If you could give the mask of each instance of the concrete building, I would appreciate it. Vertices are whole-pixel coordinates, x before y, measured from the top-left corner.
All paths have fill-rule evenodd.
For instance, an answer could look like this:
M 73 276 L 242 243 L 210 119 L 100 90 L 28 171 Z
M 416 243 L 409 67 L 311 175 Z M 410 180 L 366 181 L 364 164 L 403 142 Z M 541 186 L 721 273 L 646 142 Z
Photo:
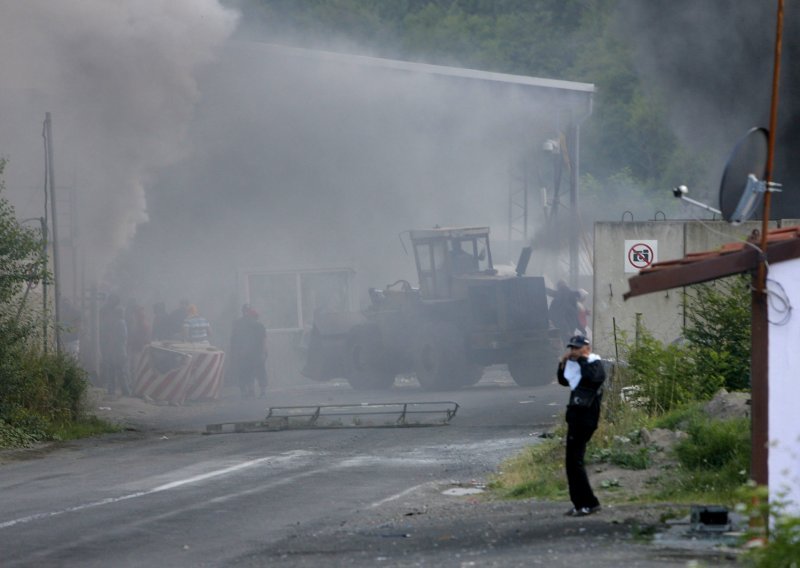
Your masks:
M 683 302 L 684 288 L 673 289 L 624 300 L 622 295 L 628 291 L 628 279 L 640 270 L 657 262 L 679 259 L 690 253 L 713 250 L 726 243 L 745 240 L 754 229 L 760 229 L 761 221 L 754 221 L 735 226 L 723 221 L 670 220 L 639 222 L 597 222 L 594 228 L 593 314 L 592 323 L 594 351 L 608 357 L 615 357 L 615 330 L 618 341 L 623 331 L 633 340 L 638 321 L 659 340 L 669 343 L 682 337 L 684 323 Z M 771 227 L 800 225 L 799 220 L 783 220 L 770 223 Z

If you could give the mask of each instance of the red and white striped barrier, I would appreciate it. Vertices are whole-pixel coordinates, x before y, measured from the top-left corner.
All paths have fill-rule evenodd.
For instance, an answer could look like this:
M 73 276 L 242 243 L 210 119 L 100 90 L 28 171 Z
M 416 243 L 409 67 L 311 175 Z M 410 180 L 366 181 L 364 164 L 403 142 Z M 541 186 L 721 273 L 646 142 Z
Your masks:
M 212 347 L 204 347 L 183 343 L 157 342 L 146 346 L 137 363 L 133 392 L 135 396 L 175 404 L 182 404 L 187 400 L 192 401 L 218 398 L 222 383 L 224 356 L 224 352 Z
M 192 353 L 192 367 L 190 372 L 191 378 L 188 382 L 187 400 L 199 400 L 218 399 L 223 377 L 224 352 L 220 350 L 213 351 L 202 351 Z

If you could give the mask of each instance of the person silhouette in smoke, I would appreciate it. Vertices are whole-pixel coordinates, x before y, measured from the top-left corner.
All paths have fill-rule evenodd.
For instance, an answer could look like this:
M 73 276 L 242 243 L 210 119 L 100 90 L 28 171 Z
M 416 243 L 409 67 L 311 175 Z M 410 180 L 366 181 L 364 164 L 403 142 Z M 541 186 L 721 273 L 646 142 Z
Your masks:
M 60 318 L 60 327 L 61 339 L 66 353 L 77 360 L 80 353 L 80 340 L 82 316 L 80 309 L 74 306 L 70 299 L 66 297 L 61 297 Z
M 113 332 L 115 325 L 115 309 L 120 306 L 121 301 L 120 297 L 115 294 L 109 294 L 104 304 L 100 308 L 98 312 L 98 327 L 100 358 L 100 375 L 101 387 L 104 383 L 109 389 L 112 381 L 114 352 Z
M 128 332 L 125 319 L 124 308 L 118 304 L 111 312 L 108 330 L 109 336 L 107 350 L 108 367 L 107 384 L 107 391 L 110 396 L 115 396 L 118 386 L 123 396 L 130 396 L 127 349 Z
M 557 286 L 555 290 L 547 288 L 547 294 L 553 297 L 549 309 L 549 318 L 553 324 L 559 331 L 560 336 L 565 344 L 572 337 L 576 330 L 580 325 L 578 314 L 578 307 L 579 293 L 571 289 L 563 279 L 558 281 Z
M 162 341 L 171 339 L 171 326 L 170 317 L 163 302 L 159 302 L 153 305 L 152 339 L 155 341 Z
M 450 254 L 453 274 L 466 274 L 478 271 L 478 263 L 473 255 L 464 250 L 460 241 L 452 241 L 452 249 Z
M 254 382 L 258 384 L 261 399 L 266 396 L 267 379 L 266 366 L 267 351 L 266 340 L 266 328 L 259 320 L 259 313 L 248 304 L 243 304 L 241 317 L 234 321 L 231 336 L 230 358 L 232 373 L 236 378 L 243 398 L 255 397 Z

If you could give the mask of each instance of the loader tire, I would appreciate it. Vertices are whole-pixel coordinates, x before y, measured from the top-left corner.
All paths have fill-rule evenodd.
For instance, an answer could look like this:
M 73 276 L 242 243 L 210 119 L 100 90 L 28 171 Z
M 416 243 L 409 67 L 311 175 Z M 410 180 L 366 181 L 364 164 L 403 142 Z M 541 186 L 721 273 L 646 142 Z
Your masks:
M 393 386 L 395 373 L 385 366 L 384 348 L 378 328 L 372 325 L 359 325 L 351 331 L 346 342 L 346 369 L 348 382 L 354 390 L 367 390 L 388 389 Z
M 543 386 L 548 384 L 555 380 L 556 376 L 556 362 L 550 360 L 554 358 L 551 354 L 544 352 L 531 351 L 519 354 L 515 356 L 508 361 L 508 369 L 514 381 L 520 386 L 526 387 L 539 386 Z
M 462 334 L 454 324 L 437 322 L 424 325 L 420 331 L 416 344 L 414 360 L 416 376 L 422 388 L 426 390 L 445 390 L 457 388 L 477 382 L 482 374 L 482 369 L 468 362 Z

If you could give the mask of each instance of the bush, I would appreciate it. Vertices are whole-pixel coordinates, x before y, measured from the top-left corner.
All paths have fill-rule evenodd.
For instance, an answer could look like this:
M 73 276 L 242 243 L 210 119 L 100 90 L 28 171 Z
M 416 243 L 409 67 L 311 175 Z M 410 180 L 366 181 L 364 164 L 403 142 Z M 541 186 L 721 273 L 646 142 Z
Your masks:
M 4 187 L 2 176 L 6 161 L 0 160 L 0 447 L 25 446 L 37 441 L 56 438 L 72 424 L 83 420 L 81 405 L 87 386 L 84 370 L 69 356 L 52 352 L 45 353 L 33 345 L 47 339 L 36 335 L 41 332 L 41 315 L 26 311 L 23 291 L 49 278 L 46 268 L 46 258 L 43 254 L 41 235 L 19 223 L 9 202 L 2 194 Z
M 700 376 L 714 377 L 716 381 L 721 379 L 726 389 L 730 391 L 750 389 L 751 314 L 750 281 L 748 276 L 740 275 L 716 281 L 711 284 L 692 286 L 687 294 L 686 325 L 685 334 L 686 340 L 695 347 L 697 354 L 695 361 L 696 372 Z
M 691 421 L 687 429 L 688 437 L 677 444 L 673 450 L 679 462 L 679 468 L 660 491 L 660 497 L 685 500 L 702 499 L 706 501 L 710 499 L 728 503 L 735 501 L 736 495 L 749 476 L 751 448 L 750 427 L 748 418 L 718 421 L 712 420 L 701 414 L 690 412 Z
M 750 346 L 750 315 L 749 282 L 745 276 L 737 276 L 714 283 L 696 286 L 687 295 L 685 306 L 686 319 L 685 340 L 667 345 L 659 341 L 645 328 L 637 329 L 636 340 L 631 344 L 623 332 L 618 347 L 628 365 L 619 369 L 618 375 L 624 386 L 636 386 L 636 402 L 654 417 L 695 401 L 709 400 L 721 387 L 731 390 L 742 390 L 749 388 Z
M 750 430 L 749 417 L 740 419 L 717 421 L 697 421 L 690 425 L 688 432 L 688 438 L 677 445 L 675 451 L 682 465 L 692 470 L 706 469 L 715 470 L 721 470 L 731 466 L 738 471 L 749 469 L 750 449 Z
M 3 433 L 0 437 L 0 447 L 27 445 L 32 442 L 53 439 L 57 430 L 62 429 L 64 424 L 83 419 L 82 402 L 88 386 L 85 372 L 74 359 L 64 354 L 44 353 L 38 350 L 19 346 L 11 348 L 0 348 L 2 359 L 0 363 L 0 421 Z

